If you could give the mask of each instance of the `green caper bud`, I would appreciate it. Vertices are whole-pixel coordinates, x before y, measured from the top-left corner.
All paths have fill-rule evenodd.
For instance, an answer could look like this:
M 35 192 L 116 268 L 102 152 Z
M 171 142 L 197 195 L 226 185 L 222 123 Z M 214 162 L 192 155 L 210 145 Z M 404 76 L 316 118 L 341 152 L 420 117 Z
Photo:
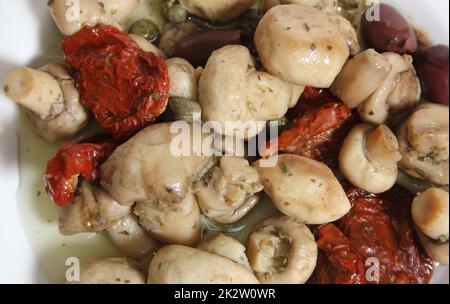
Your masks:
M 168 8 L 166 16 L 168 20 L 174 23 L 184 23 L 186 20 L 188 16 L 187 11 L 180 5 L 178 4 Z
M 189 99 L 176 97 L 172 97 L 169 101 L 169 107 L 172 112 L 174 116 L 175 120 L 183 120 L 189 123 L 194 122 L 194 114 L 201 116 L 202 109 L 199 103 L 195 101 Z
M 131 26 L 129 33 L 131 34 L 135 34 L 143 37 L 147 40 L 151 42 L 153 42 L 157 40 L 159 36 L 159 30 L 157 26 L 151 21 L 146 19 L 142 19 L 137 21 Z

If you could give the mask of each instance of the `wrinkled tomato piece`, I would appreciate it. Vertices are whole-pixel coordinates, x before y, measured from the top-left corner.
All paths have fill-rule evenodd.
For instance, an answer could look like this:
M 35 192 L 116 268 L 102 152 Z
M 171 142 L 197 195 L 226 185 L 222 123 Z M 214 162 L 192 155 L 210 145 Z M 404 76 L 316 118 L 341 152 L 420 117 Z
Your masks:
M 83 105 L 93 112 L 96 118 L 105 129 L 118 138 L 128 138 L 152 123 L 165 111 L 169 96 L 169 79 L 168 68 L 164 61 L 150 52 L 144 52 L 139 47 L 127 34 L 111 26 L 101 25 L 96 27 L 86 27 L 74 35 L 65 39 L 62 46 L 66 61 L 76 70 L 75 76 L 76 86 L 80 93 Z
M 307 87 L 303 93 L 296 107 L 289 111 L 287 115 L 293 122 L 287 129 L 282 131 L 279 137 L 271 140 L 268 144 L 265 151 L 262 156 L 267 157 L 278 152 L 295 154 L 331 164 L 337 157 L 338 152 L 345 135 L 356 122 L 356 117 L 348 107 L 339 100 L 326 91 Z M 278 141 L 278 151 L 276 151 L 274 141 Z
M 317 231 L 318 239 L 317 243 L 321 253 L 313 281 L 319 283 L 371 283 L 394 284 L 422 284 L 430 282 L 433 272 L 433 263 L 419 245 L 410 213 L 413 195 L 403 188 L 396 186 L 392 190 L 380 195 L 371 194 L 352 186 L 347 190 L 347 194 L 352 204 L 352 210 L 333 226 L 327 225 L 319 227 Z M 379 281 L 366 280 L 366 272 L 371 265 L 365 266 L 369 258 L 376 258 L 379 263 Z
M 98 179 L 98 167 L 111 155 L 115 148 L 114 142 L 106 139 L 101 142 L 87 143 L 81 143 L 77 144 L 73 143 L 66 144 L 59 149 L 55 157 L 50 160 L 47 164 L 47 168 L 44 176 L 44 180 L 46 185 L 46 190 L 50 198 L 54 201 L 56 205 L 61 206 L 67 205 L 71 203 L 78 189 L 79 178 L 81 177 L 89 181 L 94 181 Z

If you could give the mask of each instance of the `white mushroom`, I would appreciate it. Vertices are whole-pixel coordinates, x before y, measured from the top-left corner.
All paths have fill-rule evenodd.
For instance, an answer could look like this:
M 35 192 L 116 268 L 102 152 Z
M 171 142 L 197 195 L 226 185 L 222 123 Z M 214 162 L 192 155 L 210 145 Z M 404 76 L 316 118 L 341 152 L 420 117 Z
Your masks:
M 355 186 L 373 193 L 380 193 L 385 192 L 394 186 L 398 176 L 398 163 L 402 158 L 399 152 L 397 138 L 387 126 L 382 125 L 377 128 L 367 124 L 361 124 L 354 127 L 342 144 L 342 148 L 339 157 L 339 164 L 342 174 Z
M 131 205 L 137 202 L 146 202 L 156 200 L 169 203 L 178 203 L 185 199 L 193 182 L 212 166 L 212 157 L 202 155 L 196 156 L 179 156 L 172 154 L 171 145 L 181 134 L 171 133 L 171 127 L 173 123 L 163 123 L 150 126 L 139 133 L 123 145 L 118 147 L 105 163 L 101 166 L 100 173 L 101 182 L 104 187 L 120 204 Z M 190 138 L 192 143 L 192 127 L 190 127 Z
M 161 36 L 160 41 L 158 47 L 169 57 L 173 57 L 176 51 L 176 48 L 179 42 L 184 38 L 199 31 L 199 27 L 194 23 L 190 22 L 186 22 L 176 26 L 164 32 Z
M 251 265 L 261 283 L 270 284 L 304 284 L 312 274 L 315 268 L 317 260 L 318 250 L 314 237 L 308 227 L 299 221 L 286 216 L 280 216 L 264 220 L 250 236 L 248 247 L 248 254 Z
M 350 51 L 350 55 L 354 56 L 360 52 L 361 48 L 358 40 L 358 36 L 355 29 L 348 19 L 342 16 L 335 13 L 329 13 L 329 17 L 332 22 L 336 25 L 346 42 L 348 46 Z
M 285 82 L 264 72 L 258 72 L 253 69 L 250 53 L 245 47 L 237 45 L 230 45 L 213 52 L 200 78 L 199 85 L 199 99 L 203 112 L 204 121 L 215 121 L 221 123 L 223 135 L 247 138 L 255 136 L 261 131 L 265 124 L 259 122 L 282 117 L 291 106 L 295 105 L 302 92 L 303 88 Z M 240 134 L 235 134 L 235 130 L 226 128 L 226 122 L 233 122 L 247 128 L 247 132 Z
M 388 76 L 384 81 L 370 97 L 358 106 L 358 111 L 362 119 L 367 122 L 375 124 L 382 124 L 387 121 L 391 110 L 403 110 L 412 107 L 419 101 L 421 94 L 421 88 L 414 68 L 412 64 L 412 57 L 409 55 L 400 55 L 396 53 L 384 53 L 383 56 L 387 58 L 391 64 L 392 68 Z
M 355 108 L 374 93 L 382 84 L 388 76 L 392 69 L 392 65 L 386 57 L 372 49 L 368 49 L 347 61 L 342 70 L 336 78 L 331 88 L 332 93 L 340 98 L 348 107 Z
M 263 190 L 257 171 L 249 165 L 248 161 L 242 158 L 234 157 L 221 157 L 219 165 L 212 168 L 203 176 L 201 180 L 195 183 L 194 188 L 195 194 L 202 212 L 209 218 L 220 223 L 235 223 L 243 217 L 255 206 L 259 199 L 255 194 Z
M 442 243 L 445 243 L 449 241 L 449 193 L 439 188 L 430 188 L 424 192 L 417 195 L 412 204 L 412 217 L 416 225 L 426 237 Z
M 335 13 L 337 8 L 336 1 L 337 0 L 264 0 L 264 10 L 267 11 L 273 7 L 277 5 L 284 4 L 298 4 L 307 5 L 328 13 Z
M 86 181 L 82 181 L 78 193 L 71 204 L 66 206 L 58 207 L 57 211 L 58 215 L 60 233 L 64 235 L 69 235 L 86 232 L 99 232 L 104 230 L 111 226 L 116 221 L 130 214 L 130 207 L 121 205 L 111 198 L 109 194 L 101 188 L 97 186 L 92 186 Z
M 278 155 L 278 165 L 273 167 L 262 167 L 259 160 L 254 165 L 258 172 L 265 191 L 272 200 L 275 206 L 284 214 L 308 224 L 322 224 L 332 222 L 341 218 L 350 210 L 351 206 L 349 201 L 342 187 L 330 169 L 324 164 L 314 160 L 291 154 Z
M 231 237 L 220 234 L 215 237 L 207 241 L 202 242 L 197 248 L 198 249 L 214 254 L 227 258 L 251 270 L 250 264 L 246 255 L 246 250 L 245 246 L 235 239 Z
M 198 100 L 198 86 L 194 68 L 189 62 L 184 59 L 180 58 L 171 58 L 166 61 L 169 70 L 170 86 L 170 97 L 178 97 L 196 101 Z
M 189 193 L 181 202 L 177 203 L 157 200 L 137 202 L 134 212 L 139 218 L 139 223 L 157 240 L 162 243 L 171 244 L 179 244 L 189 246 L 195 246 L 200 240 L 201 235 L 200 214 L 200 210 L 193 194 Z
M 400 127 L 397 134 L 400 151 L 403 157 L 400 165 L 405 172 L 414 177 L 430 181 L 439 185 L 449 185 L 449 107 L 436 104 L 427 103 L 418 107 L 415 111 Z
M 117 249 L 118 248 L 126 257 L 136 260 L 141 260 L 148 255 L 156 252 L 160 247 L 159 243 L 152 238 L 149 233 L 139 225 L 137 216 L 131 215 L 131 214 L 115 222 L 108 228 L 107 232 L 109 237 Z
M 79 95 L 75 87 L 74 81 L 69 73 L 68 68 L 60 64 L 52 63 L 44 66 L 37 70 L 24 67 L 13 71 L 5 77 L 3 87 L 6 95 L 19 104 L 25 107 L 28 116 L 35 128 L 35 132 L 44 138 L 52 142 L 69 138 L 76 134 L 88 124 L 89 115 L 85 108 L 81 105 Z
M 242 14 L 251 6 L 252 2 L 251 0 L 229 0 L 225 1 L 211 0 L 180 0 L 180 4 L 184 7 L 191 13 L 198 16 L 212 21 L 223 22 L 229 21 L 234 19 L 238 17 Z
M 57 0 L 52 0 L 47 2 L 50 7 L 51 14 L 57 26 L 62 33 L 67 36 L 73 35 L 86 25 L 92 26 L 98 24 L 106 24 L 114 26 L 120 29 L 119 22 L 123 20 L 126 16 L 139 6 L 140 0 L 81 0 L 77 1 Z
M 243 266 L 227 258 L 200 250 L 178 245 L 170 245 L 161 249 L 155 256 L 150 264 L 149 271 L 148 283 L 153 284 L 259 284 L 258 280 L 250 270 Z
M 163 59 L 166 59 L 167 57 L 165 53 L 157 47 L 142 36 L 134 34 L 130 34 L 129 36 L 134 40 L 143 51 L 147 52 L 151 52 L 157 56 Z
M 326 14 L 310 6 L 291 4 L 289 5 L 278 5 L 268 11 L 261 20 L 256 30 L 254 39 L 257 50 L 263 64 L 269 73 L 291 83 L 303 86 L 311 86 L 319 88 L 329 88 L 348 58 L 349 54 L 349 49 L 345 40 L 337 27 Z
M 449 265 L 449 243 L 448 241 L 444 243 L 438 242 L 429 238 L 425 235 L 419 230 L 416 231 L 419 237 L 420 242 L 425 251 L 432 260 L 443 265 Z
M 100 258 L 82 262 L 80 266 L 80 278 L 79 282 L 69 282 L 67 283 L 88 284 L 145 284 L 145 277 L 140 271 L 137 263 L 131 260 L 122 258 Z

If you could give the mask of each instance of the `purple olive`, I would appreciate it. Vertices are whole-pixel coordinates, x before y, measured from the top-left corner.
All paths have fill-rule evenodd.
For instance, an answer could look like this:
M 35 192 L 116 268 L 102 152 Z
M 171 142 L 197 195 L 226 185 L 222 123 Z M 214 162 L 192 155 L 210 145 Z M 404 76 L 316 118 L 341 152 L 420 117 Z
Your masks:
M 411 54 L 416 52 L 418 44 L 414 30 L 407 20 L 392 6 L 385 4 L 378 4 L 368 9 L 361 19 L 361 32 L 363 40 L 368 48 L 373 48 L 379 52 L 393 52 L 401 54 L 407 53 Z M 375 11 L 377 13 L 370 14 Z M 371 19 L 375 17 L 375 21 Z
M 427 49 L 418 51 L 414 57 L 414 64 L 416 68 L 418 76 L 421 82 L 424 93 L 430 100 L 430 101 L 446 105 L 449 105 L 449 47 L 445 45 L 437 45 Z
M 205 66 L 212 52 L 227 45 L 236 44 L 241 44 L 241 31 L 237 29 L 214 29 L 212 30 L 208 30 L 195 33 L 182 39 L 178 44 L 176 50 L 176 56 L 183 58 L 190 62 L 194 67 Z

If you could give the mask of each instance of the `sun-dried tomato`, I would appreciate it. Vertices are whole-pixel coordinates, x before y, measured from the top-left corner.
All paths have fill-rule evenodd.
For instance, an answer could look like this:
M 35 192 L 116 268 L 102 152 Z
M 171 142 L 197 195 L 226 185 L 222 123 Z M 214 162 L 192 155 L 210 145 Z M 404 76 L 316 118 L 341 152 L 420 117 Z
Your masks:
M 276 153 L 274 141 L 278 141 L 278 152 L 295 154 L 331 164 L 335 162 L 341 144 L 347 132 L 356 123 L 356 117 L 348 107 L 335 97 L 326 91 L 307 87 L 303 93 L 296 107 L 289 111 L 287 115 L 293 122 L 287 129 L 282 131 L 279 137 L 271 140 L 262 156 L 266 157 Z
M 98 167 L 111 155 L 114 150 L 116 145 L 110 140 L 104 139 L 101 141 L 94 140 L 94 143 L 70 143 L 63 146 L 59 149 L 55 157 L 48 162 L 46 171 L 44 177 L 47 192 L 50 197 L 58 206 L 62 206 L 70 204 L 78 189 L 79 179 L 81 177 L 89 181 L 94 181 L 98 179 Z
M 169 96 L 169 81 L 168 68 L 164 61 L 150 52 L 143 52 L 129 35 L 113 27 L 105 25 L 95 27 L 86 27 L 74 35 L 65 39 L 62 45 L 66 60 L 76 71 L 75 76 L 76 86 L 80 93 L 83 105 L 92 111 L 102 126 L 116 137 L 127 138 L 154 122 L 165 111 Z

